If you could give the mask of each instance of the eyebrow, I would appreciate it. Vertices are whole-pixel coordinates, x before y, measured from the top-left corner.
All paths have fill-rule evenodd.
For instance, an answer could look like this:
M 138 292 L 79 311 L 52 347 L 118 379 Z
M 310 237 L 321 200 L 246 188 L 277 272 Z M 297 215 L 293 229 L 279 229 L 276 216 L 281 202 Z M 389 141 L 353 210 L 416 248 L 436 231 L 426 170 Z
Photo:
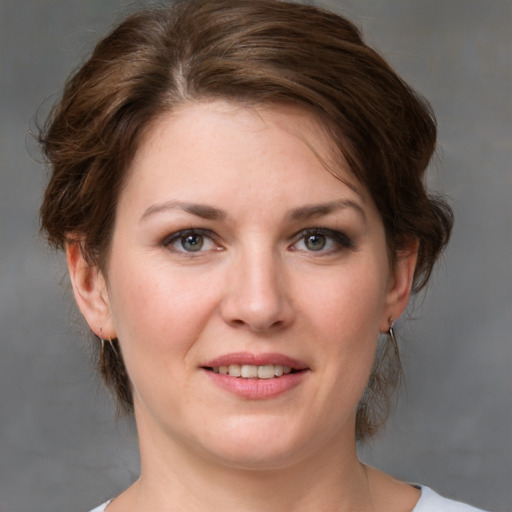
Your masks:
M 155 204 L 146 209 L 140 219 L 142 221 L 156 214 L 176 209 L 181 210 L 207 220 L 222 220 L 226 218 L 226 213 L 219 209 L 206 205 L 188 202 L 172 201 L 156 204 Z
M 155 204 L 146 209 L 140 219 L 142 221 L 154 215 L 171 210 L 178 209 L 204 219 L 211 220 L 223 220 L 227 217 L 227 213 L 220 209 L 202 204 L 188 202 L 172 201 Z M 322 203 L 314 204 L 302 206 L 292 210 L 288 213 L 287 217 L 294 221 L 299 221 L 311 219 L 327 215 L 340 210 L 351 208 L 357 211 L 363 218 L 366 222 L 366 215 L 364 209 L 355 201 L 345 199 Z
M 291 211 L 289 214 L 290 219 L 295 221 L 300 220 L 306 220 L 327 215 L 340 210 L 351 208 L 357 211 L 366 222 L 366 215 L 364 210 L 361 205 L 352 200 L 344 199 L 324 203 L 307 205 L 298 208 Z

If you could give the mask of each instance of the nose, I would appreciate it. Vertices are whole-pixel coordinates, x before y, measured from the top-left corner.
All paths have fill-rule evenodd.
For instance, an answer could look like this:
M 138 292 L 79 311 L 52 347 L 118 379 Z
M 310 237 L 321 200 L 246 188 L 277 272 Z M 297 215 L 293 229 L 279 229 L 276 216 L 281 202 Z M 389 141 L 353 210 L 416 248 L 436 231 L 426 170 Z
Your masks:
M 226 290 L 221 305 L 221 313 L 225 322 L 235 327 L 245 327 L 255 332 L 262 332 L 281 329 L 292 323 L 294 318 L 294 310 L 287 284 L 287 276 L 279 257 L 270 251 L 256 250 L 246 250 L 230 267 L 226 281 Z

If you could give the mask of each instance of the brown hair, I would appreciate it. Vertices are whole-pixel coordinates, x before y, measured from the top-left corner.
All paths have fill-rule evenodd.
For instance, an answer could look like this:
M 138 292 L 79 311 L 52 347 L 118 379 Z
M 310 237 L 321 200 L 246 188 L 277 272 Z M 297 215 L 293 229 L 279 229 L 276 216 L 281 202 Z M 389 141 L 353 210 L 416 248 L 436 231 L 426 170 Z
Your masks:
M 435 262 L 449 238 L 453 212 L 441 199 L 427 195 L 422 178 L 435 148 L 436 124 L 429 105 L 398 77 L 382 57 L 364 43 L 357 27 L 342 17 L 315 7 L 275 0 L 194 0 L 132 15 L 98 43 L 90 59 L 68 80 L 61 101 L 55 106 L 39 139 L 53 171 L 41 209 L 42 228 L 53 246 L 60 248 L 80 238 L 84 255 L 90 263 L 104 269 L 112 233 L 118 195 L 142 136 L 159 116 L 190 100 L 226 99 L 251 104 L 292 103 L 310 111 L 326 129 L 339 151 L 345 156 L 358 180 L 369 190 L 382 217 L 391 254 L 412 240 L 419 240 L 418 262 L 414 279 L 415 292 L 425 286 Z M 387 355 L 396 351 L 386 348 L 377 363 L 358 411 L 356 428 L 358 440 L 371 436 L 386 416 L 390 389 L 396 386 L 400 360 Z M 101 373 L 127 410 L 133 408 L 130 384 L 122 361 L 106 343 Z

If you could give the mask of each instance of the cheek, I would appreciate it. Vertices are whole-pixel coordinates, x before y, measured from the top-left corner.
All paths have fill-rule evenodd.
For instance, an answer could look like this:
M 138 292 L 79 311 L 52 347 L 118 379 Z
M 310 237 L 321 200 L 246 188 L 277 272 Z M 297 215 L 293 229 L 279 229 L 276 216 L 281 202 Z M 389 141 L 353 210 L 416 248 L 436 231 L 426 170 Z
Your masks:
M 133 352 L 144 349 L 144 356 L 157 356 L 167 352 L 177 352 L 186 350 L 195 341 L 215 307 L 215 286 L 204 276 L 192 276 L 185 273 L 170 272 L 164 265 L 145 265 L 124 261 L 111 275 L 109 296 L 115 328 L 126 358 Z
M 365 387 L 372 367 L 378 342 L 380 321 L 385 312 L 386 282 L 378 265 L 365 265 L 364 272 L 338 272 L 325 281 L 317 283 L 315 287 L 311 286 L 308 294 L 303 296 L 304 302 L 301 307 L 304 311 L 305 318 L 310 322 L 316 346 L 322 349 L 316 352 L 322 355 L 322 359 L 317 361 L 319 365 L 329 369 L 326 375 L 332 386 L 325 387 L 341 394 L 335 400 L 343 400 L 347 397 L 351 397 L 357 402 Z
M 378 265 L 361 265 L 362 271 L 354 271 L 350 267 L 345 271 L 336 271 L 320 280 L 313 278 L 309 284 L 303 281 L 298 284 L 293 296 L 301 298 L 304 314 L 314 320 L 318 329 L 329 331 L 330 337 L 338 335 L 352 333 L 355 338 L 360 338 L 372 334 L 372 339 L 378 335 L 380 321 L 386 307 L 386 292 L 387 284 L 386 273 L 381 271 Z
M 165 402 L 171 407 L 169 399 L 177 389 L 173 384 L 175 380 L 169 380 L 169 375 L 173 375 L 178 380 L 189 367 L 187 363 L 194 353 L 191 349 L 200 337 L 205 325 L 215 308 L 214 288 L 210 280 L 206 283 L 204 278 L 193 278 L 182 273 L 171 273 L 162 266 L 129 264 L 126 260 L 110 275 L 111 310 L 125 365 L 132 385 L 135 403 L 144 404 L 152 410 L 159 403 Z M 180 394 L 184 393 L 188 382 L 181 380 L 178 388 Z

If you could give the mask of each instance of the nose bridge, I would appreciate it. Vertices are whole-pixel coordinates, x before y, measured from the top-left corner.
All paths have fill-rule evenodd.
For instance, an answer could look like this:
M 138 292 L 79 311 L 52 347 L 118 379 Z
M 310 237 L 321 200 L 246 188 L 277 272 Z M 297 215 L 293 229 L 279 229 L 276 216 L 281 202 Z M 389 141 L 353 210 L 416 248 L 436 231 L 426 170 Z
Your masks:
M 225 320 L 232 324 L 245 325 L 256 331 L 264 331 L 268 329 L 286 325 L 292 318 L 292 308 L 288 300 L 286 278 L 281 259 L 277 251 L 267 242 L 254 240 L 241 247 L 229 273 L 227 291 L 224 301 L 224 314 Z

